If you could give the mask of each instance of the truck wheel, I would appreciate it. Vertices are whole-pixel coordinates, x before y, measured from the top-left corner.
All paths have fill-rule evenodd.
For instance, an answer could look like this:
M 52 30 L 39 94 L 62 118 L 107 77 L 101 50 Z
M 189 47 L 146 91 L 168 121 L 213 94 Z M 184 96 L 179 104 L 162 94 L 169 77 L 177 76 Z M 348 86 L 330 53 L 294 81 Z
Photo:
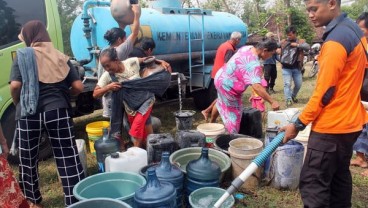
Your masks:
M 15 120 L 15 108 L 11 105 L 5 112 L 1 119 L 1 123 L 4 135 L 7 141 L 7 143 L 10 150 L 12 144 L 15 130 L 16 123 Z M 47 133 L 43 133 L 42 135 L 41 142 L 39 149 L 39 158 L 40 160 L 44 160 L 48 158 L 52 155 L 52 151 Z M 12 163 L 17 164 L 19 163 L 19 158 L 17 154 L 17 156 L 13 156 L 9 154 L 8 159 L 8 161 Z
M 193 99 L 196 109 L 201 110 L 206 109 L 212 102 L 215 98 L 211 94 L 209 89 L 204 89 L 202 90 L 196 91 L 192 93 L 193 97 Z

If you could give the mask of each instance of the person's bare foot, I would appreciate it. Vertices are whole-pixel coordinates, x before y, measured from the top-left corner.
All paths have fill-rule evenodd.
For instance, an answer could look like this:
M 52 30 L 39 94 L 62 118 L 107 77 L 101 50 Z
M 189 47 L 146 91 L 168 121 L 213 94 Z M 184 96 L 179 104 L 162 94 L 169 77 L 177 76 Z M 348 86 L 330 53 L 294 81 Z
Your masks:
M 366 170 L 362 172 L 361 175 L 365 177 L 368 177 L 368 170 Z
M 206 122 L 208 119 L 208 112 L 205 111 L 207 110 L 202 110 L 201 112 L 205 119 Z
M 368 163 L 366 161 L 359 158 L 357 158 L 352 160 L 351 159 L 350 165 L 355 166 L 361 167 L 362 168 L 366 168 L 368 167 Z

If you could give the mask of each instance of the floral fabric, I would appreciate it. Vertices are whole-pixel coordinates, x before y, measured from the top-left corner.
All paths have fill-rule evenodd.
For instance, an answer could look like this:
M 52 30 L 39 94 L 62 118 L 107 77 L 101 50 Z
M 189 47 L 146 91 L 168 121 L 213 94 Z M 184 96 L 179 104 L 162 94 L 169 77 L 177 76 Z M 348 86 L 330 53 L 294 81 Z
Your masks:
M 242 93 L 246 90 L 249 85 L 261 83 L 262 73 L 262 68 L 258 56 L 252 51 L 254 47 L 252 46 L 242 46 L 233 56 L 217 73 L 215 79 L 215 84 L 218 94 L 218 98 L 216 103 L 219 113 L 226 128 L 229 133 L 238 133 L 240 125 L 243 107 L 242 100 Z
M 7 162 L 7 161 L 4 157 L 0 157 L 0 207 L 3 208 L 28 208 L 29 206 L 27 202 L 22 193 L 18 183 L 10 167 Z

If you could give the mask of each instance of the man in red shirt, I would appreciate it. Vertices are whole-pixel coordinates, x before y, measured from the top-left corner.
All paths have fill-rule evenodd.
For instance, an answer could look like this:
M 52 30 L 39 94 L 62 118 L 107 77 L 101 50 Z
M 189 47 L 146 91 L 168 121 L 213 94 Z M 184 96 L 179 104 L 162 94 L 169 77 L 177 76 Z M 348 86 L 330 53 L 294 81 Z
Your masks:
M 216 98 L 217 96 L 217 92 L 215 87 L 214 86 L 214 79 L 218 70 L 230 59 L 235 52 L 236 48 L 236 46 L 240 43 L 242 36 L 241 32 L 234 31 L 231 35 L 229 40 L 223 43 L 218 47 L 215 58 L 214 63 L 214 65 L 211 74 L 211 80 L 209 88 L 210 96 L 210 98 Z M 216 99 L 214 99 L 210 106 L 201 112 L 203 115 L 206 121 L 207 121 L 209 113 L 211 115 L 209 123 L 210 122 L 211 123 L 215 122 L 219 114 L 218 113 L 215 103 L 216 103 Z

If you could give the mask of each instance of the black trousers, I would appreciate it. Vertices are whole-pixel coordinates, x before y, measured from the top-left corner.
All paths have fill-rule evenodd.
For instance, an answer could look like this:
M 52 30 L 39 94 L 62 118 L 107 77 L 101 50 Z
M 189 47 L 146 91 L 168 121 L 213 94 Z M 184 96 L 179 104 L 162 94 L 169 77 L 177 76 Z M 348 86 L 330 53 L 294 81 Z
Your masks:
M 265 64 L 264 67 L 264 77 L 267 82 L 268 85 L 266 86 L 272 90 L 275 85 L 275 81 L 277 77 L 277 71 L 276 64 Z
M 349 167 L 353 149 L 352 147 L 361 131 L 357 132 L 344 134 L 323 134 L 312 131 L 309 138 L 307 153 L 301 173 L 299 187 L 303 203 L 305 208 L 329 207 L 333 208 L 344 207 L 351 207 L 352 183 L 352 179 Z
M 46 130 L 49 136 L 54 155 L 54 157 L 62 183 L 64 194 L 65 205 L 68 206 L 78 201 L 73 194 L 73 189 L 75 185 L 85 177 L 83 168 L 79 158 L 78 150 L 76 145 L 74 131 L 73 121 L 67 109 L 58 109 L 40 113 L 18 120 L 16 132 L 19 137 L 19 155 L 20 159 L 19 170 L 19 183 L 24 195 L 25 195 L 26 199 L 34 203 L 39 203 L 43 200 L 39 188 L 38 159 L 40 139 L 42 135 L 42 131 Z

